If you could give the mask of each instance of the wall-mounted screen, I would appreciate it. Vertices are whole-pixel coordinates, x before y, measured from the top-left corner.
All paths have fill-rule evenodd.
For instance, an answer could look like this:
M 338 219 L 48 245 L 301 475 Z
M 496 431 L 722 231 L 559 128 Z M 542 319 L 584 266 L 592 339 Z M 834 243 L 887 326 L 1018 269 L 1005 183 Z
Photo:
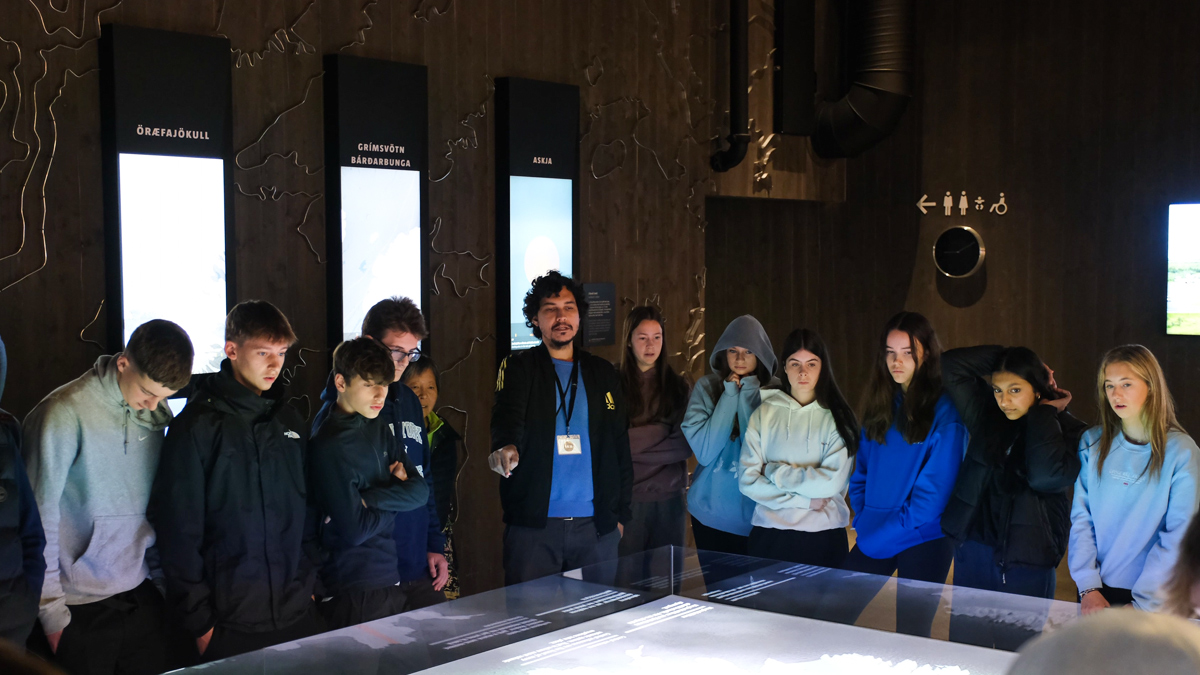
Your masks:
M 232 202 L 232 124 L 228 39 L 105 23 L 99 43 L 101 119 L 106 250 L 106 284 L 107 336 L 110 351 L 122 349 L 139 326 L 152 319 L 172 320 L 186 330 L 194 349 L 193 373 L 217 372 L 223 359 L 225 315 L 236 296 Z
M 559 270 L 563 275 L 572 276 L 573 192 L 572 181 L 565 179 L 519 176 L 511 176 L 510 181 L 510 279 L 511 345 L 514 350 L 527 349 L 540 343 L 526 323 L 523 312 L 524 298 L 533 280 L 551 270 Z
M 1167 334 L 1200 335 L 1200 204 L 1175 204 L 1169 206 L 1168 230 Z
M 496 289 L 497 355 L 501 360 L 514 351 L 537 347 L 541 342 L 527 325 L 523 311 L 524 299 L 534 279 L 554 269 L 578 281 L 576 227 L 580 93 L 577 86 L 518 78 L 496 79 Z
M 168 319 L 180 325 L 189 334 L 195 351 L 194 372 L 217 372 L 223 357 L 226 299 L 224 162 L 220 159 L 120 153 L 119 158 L 121 281 L 123 292 L 123 327 L 126 344 L 136 328 L 151 319 Z
M 351 339 L 359 335 L 363 319 L 368 309 L 380 300 L 397 295 L 408 297 L 420 306 L 422 297 L 421 280 L 421 171 L 353 167 L 341 167 L 342 321 L 342 340 Z
M 366 312 L 379 301 L 395 296 L 410 298 L 426 316 L 427 329 L 430 325 L 425 279 L 430 245 L 421 243 L 428 232 L 422 225 L 428 221 L 428 177 L 427 154 L 428 119 L 427 72 L 425 66 L 336 54 L 324 56 L 325 136 L 326 167 L 325 178 L 328 340 L 330 348 L 359 335 Z M 429 352 L 429 341 L 422 341 L 422 350 Z

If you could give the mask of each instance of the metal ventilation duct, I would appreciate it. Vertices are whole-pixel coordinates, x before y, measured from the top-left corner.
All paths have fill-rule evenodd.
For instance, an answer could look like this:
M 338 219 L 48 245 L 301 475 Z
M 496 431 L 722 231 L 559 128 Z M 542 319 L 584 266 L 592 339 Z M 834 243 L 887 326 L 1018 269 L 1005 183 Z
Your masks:
M 851 86 L 843 98 L 834 102 L 819 102 L 817 106 L 817 129 L 811 140 L 815 153 L 824 158 L 853 157 L 874 146 L 885 138 L 895 129 L 912 95 L 913 69 L 913 0 L 860 0 L 862 18 L 855 51 L 851 56 Z

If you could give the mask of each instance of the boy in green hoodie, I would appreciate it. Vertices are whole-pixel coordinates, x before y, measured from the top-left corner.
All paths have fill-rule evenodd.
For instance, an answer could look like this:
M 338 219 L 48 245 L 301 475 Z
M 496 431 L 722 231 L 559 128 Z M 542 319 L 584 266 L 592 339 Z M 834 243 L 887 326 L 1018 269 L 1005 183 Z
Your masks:
M 395 373 L 390 351 L 371 337 L 362 337 L 341 343 L 334 352 L 334 384 L 338 392 L 336 406 L 317 429 L 310 443 L 309 483 L 320 514 L 322 548 L 328 553 L 320 574 L 328 596 L 319 606 L 331 630 L 363 623 L 404 611 L 405 595 L 400 584 L 393 528 L 396 513 L 425 507 L 429 497 L 428 485 L 409 458 L 393 424 L 380 416 Z

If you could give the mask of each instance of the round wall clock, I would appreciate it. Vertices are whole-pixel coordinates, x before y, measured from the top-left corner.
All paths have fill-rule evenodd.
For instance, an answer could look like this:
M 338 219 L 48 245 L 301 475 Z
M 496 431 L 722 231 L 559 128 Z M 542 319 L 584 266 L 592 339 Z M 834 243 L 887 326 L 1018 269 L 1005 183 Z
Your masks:
M 982 266 L 987 252 L 982 238 L 972 227 L 956 226 L 946 230 L 939 235 L 933 247 L 933 256 L 936 267 L 944 275 L 954 278 L 967 277 L 977 272 Z

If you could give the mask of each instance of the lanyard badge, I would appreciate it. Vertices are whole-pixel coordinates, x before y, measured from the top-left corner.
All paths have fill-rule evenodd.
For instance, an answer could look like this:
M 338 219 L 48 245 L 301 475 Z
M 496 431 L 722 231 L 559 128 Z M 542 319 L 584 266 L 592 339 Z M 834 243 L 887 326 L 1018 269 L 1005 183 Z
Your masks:
M 555 377 L 555 382 L 559 395 L 560 403 L 556 411 L 556 417 L 566 407 L 565 434 L 557 436 L 557 451 L 559 455 L 582 455 L 582 446 L 580 434 L 570 434 L 570 425 L 576 400 L 579 375 L 579 361 L 575 360 L 570 374 L 568 386 L 570 390 L 569 404 L 566 390 L 559 379 L 556 372 Z

